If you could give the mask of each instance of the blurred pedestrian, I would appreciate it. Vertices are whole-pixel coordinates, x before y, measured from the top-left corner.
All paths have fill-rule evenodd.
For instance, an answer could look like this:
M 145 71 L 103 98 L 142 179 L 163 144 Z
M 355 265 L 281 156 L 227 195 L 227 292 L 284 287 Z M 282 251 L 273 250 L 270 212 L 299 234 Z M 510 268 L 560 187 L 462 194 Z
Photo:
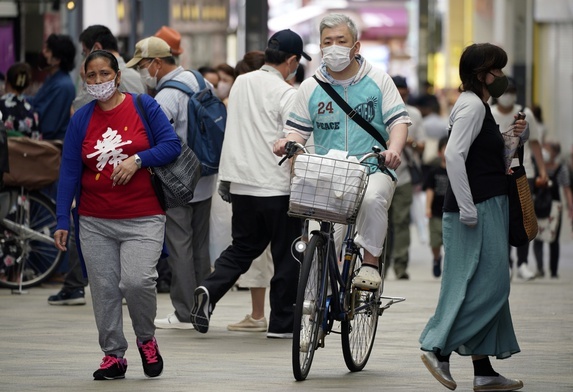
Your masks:
M 217 96 L 227 105 L 229 96 L 230 90 L 235 80 L 235 71 L 233 67 L 226 63 L 222 63 L 215 67 L 219 75 L 220 80 L 215 91 Z
M 5 85 L 5 93 L 0 98 L 0 111 L 3 115 L 3 120 L 7 131 L 15 131 L 25 136 L 38 138 L 39 123 L 38 114 L 24 95 L 24 91 L 30 84 L 32 76 L 31 67 L 26 63 L 15 63 L 7 70 L 7 79 Z
M 549 182 L 548 189 L 551 200 L 550 215 L 544 218 L 548 220 L 556 220 L 556 225 L 554 231 L 549 236 L 553 237 L 553 241 L 548 241 L 549 253 L 549 269 L 551 278 L 558 279 L 558 268 L 560 256 L 560 238 L 563 210 L 566 210 L 566 216 L 569 222 L 573 222 L 573 197 L 570 185 L 570 176 L 569 169 L 565 161 L 561 157 L 561 147 L 558 142 L 548 140 L 544 143 L 543 152 Z M 533 241 L 533 248 L 537 266 L 537 270 L 536 277 L 545 277 L 543 250 L 544 246 L 544 241 L 538 237 Z M 562 202 L 561 195 L 561 189 L 565 198 L 565 203 Z M 555 207 L 555 214 L 551 210 Z M 549 226 L 545 230 L 552 230 Z
M 537 165 L 537 171 L 539 174 L 539 180 L 546 184 L 547 182 L 547 175 L 541 151 L 541 137 L 539 128 L 535 117 L 530 109 L 517 103 L 517 89 L 516 84 L 513 78 L 508 77 L 508 87 L 504 94 L 497 98 L 497 103 L 491 106 L 491 112 L 496 122 L 499 126 L 500 132 L 506 132 L 515 120 L 515 115 L 519 112 L 524 112 L 528 123 L 529 134 L 529 138 L 524 147 L 523 165 L 525 169 L 531 191 L 533 192 L 533 187 L 536 177 L 536 171 L 532 158 L 534 158 Z M 534 279 L 535 275 L 528 267 L 528 260 L 530 244 L 528 243 L 516 248 L 517 258 L 517 277 L 526 281 Z M 509 264 L 511 269 L 513 265 L 510 254 Z
M 426 176 L 423 187 L 426 193 L 426 215 L 429 220 L 429 231 L 430 245 L 433 257 L 432 268 L 434 277 L 441 277 L 442 253 L 441 249 L 443 244 L 442 233 L 442 220 L 444 200 L 449 183 L 446 168 L 445 151 L 447 144 L 447 137 L 442 137 L 438 144 L 438 156 L 440 159 L 440 164 L 436 166 L 432 166 Z
M 34 97 L 30 98 L 30 102 L 37 111 L 39 116 L 39 127 L 43 140 L 63 140 L 70 118 L 70 107 L 76 95 L 76 88 L 69 74 L 74 68 L 76 49 L 72 39 L 67 35 L 50 34 L 45 42 L 40 57 L 40 69 L 48 73 L 48 76 Z
M 425 132 L 424 132 L 422 116 L 418 109 L 405 103 L 408 101 L 409 91 L 406 78 L 396 75 L 392 79 L 400 94 L 412 123 L 408 130 L 408 135 L 406 143 L 401 155 L 402 164 L 396 169 L 397 183 L 389 213 L 389 221 L 387 247 L 384 264 L 387 272 L 392 264 L 397 279 L 408 280 L 409 276 L 407 269 L 409 264 L 410 230 L 411 221 L 415 223 L 420 240 L 426 244 L 428 240 L 427 225 L 425 215 L 425 204 L 421 190 L 422 180 L 421 161 L 420 156 L 424 149 Z

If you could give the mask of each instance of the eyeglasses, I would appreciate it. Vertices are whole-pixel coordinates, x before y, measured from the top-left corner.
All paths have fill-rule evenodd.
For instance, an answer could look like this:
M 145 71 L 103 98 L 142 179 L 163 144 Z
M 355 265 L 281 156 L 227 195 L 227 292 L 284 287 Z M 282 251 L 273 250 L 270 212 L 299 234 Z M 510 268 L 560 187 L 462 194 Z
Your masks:
M 148 67 L 153 61 L 154 60 L 148 61 L 144 64 L 142 64 L 144 60 L 142 60 L 134 67 L 136 71 L 140 71 L 141 69 L 148 68 Z

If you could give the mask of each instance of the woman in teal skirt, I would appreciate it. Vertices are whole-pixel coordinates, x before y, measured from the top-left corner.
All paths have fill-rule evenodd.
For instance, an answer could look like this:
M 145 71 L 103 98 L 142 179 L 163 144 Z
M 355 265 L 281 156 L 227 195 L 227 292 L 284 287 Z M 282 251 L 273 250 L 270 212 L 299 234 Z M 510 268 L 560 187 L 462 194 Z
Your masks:
M 434 377 L 452 391 L 458 386 L 450 374 L 449 357 L 452 352 L 471 357 L 474 369 L 474 391 L 514 391 L 523 387 L 523 381 L 506 378 L 493 370 L 488 356 L 504 359 L 520 351 L 514 331 L 509 306 L 510 280 L 508 266 L 508 185 L 504 155 L 504 141 L 487 103 L 490 98 L 501 96 L 509 84 L 501 69 L 507 64 L 507 53 L 495 45 L 485 43 L 469 45 L 462 53 L 459 68 L 462 92 L 452 110 L 450 117 L 450 135 L 446 152 L 446 164 L 450 185 L 445 196 L 443 221 L 444 265 L 439 301 L 434 315 L 430 319 L 420 337 L 423 362 Z M 512 127 L 515 134 L 525 139 L 527 122 L 519 119 Z

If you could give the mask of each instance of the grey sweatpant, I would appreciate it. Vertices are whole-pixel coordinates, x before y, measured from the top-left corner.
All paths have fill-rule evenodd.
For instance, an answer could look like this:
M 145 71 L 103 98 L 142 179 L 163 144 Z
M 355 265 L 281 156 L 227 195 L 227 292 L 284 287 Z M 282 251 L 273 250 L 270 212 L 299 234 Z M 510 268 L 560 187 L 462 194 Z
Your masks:
M 125 298 L 136 337 L 142 342 L 152 339 L 155 332 L 154 319 L 156 315 L 156 264 L 162 249 L 166 219 L 164 214 L 131 219 L 103 219 L 81 216 L 79 222 L 79 239 L 88 274 L 96 324 L 99 335 L 99 344 L 106 356 L 112 354 L 122 358 L 128 346 L 123 330 L 122 298 Z

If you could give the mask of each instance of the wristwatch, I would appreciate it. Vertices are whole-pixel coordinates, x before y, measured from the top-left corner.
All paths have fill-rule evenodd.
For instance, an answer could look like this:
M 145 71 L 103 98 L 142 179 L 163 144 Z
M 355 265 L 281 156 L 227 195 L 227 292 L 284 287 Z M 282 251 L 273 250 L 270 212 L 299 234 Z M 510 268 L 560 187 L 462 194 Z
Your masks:
M 142 164 L 141 158 L 136 154 L 134 154 L 134 156 L 135 162 L 139 169 L 141 168 Z

